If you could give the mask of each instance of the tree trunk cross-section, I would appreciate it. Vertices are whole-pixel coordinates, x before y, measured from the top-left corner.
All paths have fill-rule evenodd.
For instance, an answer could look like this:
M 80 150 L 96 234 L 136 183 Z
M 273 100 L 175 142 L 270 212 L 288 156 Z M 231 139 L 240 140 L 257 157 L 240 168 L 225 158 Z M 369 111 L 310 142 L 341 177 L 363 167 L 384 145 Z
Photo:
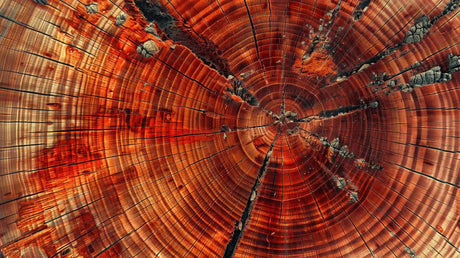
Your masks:
M 460 0 L 87 0 L 0 0 L 0 257 L 434 257 L 460 257 Z

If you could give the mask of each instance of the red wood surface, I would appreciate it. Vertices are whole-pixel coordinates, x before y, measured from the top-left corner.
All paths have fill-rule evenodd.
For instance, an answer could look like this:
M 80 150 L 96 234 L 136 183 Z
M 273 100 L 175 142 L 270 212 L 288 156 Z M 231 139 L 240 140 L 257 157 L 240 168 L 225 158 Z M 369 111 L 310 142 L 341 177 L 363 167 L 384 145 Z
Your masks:
M 48 0 L 46 4 L 31 0 L 0 0 L 0 257 L 223 257 L 230 249 L 234 257 L 415 257 L 460 257 L 460 68 L 448 66 L 456 55 L 460 60 L 459 3 L 455 0 L 371 0 L 364 9 L 366 0 L 157 0 Z M 422 15 L 428 16 L 432 26 L 419 42 L 408 42 L 405 35 Z M 411 84 L 412 77 L 438 66 L 448 79 L 417 86 Z M 159 48 L 148 58 L 138 48 L 150 40 Z M 159 18 L 149 19 L 148 7 L 175 21 L 169 24 Z M 120 13 L 127 17 L 122 25 L 115 24 Z M 97 3 L 97 13 L 86 10 L 93 3 Z M 151 22 L 155 33 L 144 30 Z M 250 97 L 257 99 L 258 105 L 250 104 Z

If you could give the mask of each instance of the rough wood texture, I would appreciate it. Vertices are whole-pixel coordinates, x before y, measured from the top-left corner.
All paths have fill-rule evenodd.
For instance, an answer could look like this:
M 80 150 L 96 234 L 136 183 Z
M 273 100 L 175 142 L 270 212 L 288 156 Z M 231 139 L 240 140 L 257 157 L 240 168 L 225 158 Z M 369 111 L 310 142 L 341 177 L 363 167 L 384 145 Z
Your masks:
M 0 0 L 0 257 L 149 257 L 153 256 L 260 257 L 372 257 L 460 257 L 460 9 L 458 0 L 291 0 Z

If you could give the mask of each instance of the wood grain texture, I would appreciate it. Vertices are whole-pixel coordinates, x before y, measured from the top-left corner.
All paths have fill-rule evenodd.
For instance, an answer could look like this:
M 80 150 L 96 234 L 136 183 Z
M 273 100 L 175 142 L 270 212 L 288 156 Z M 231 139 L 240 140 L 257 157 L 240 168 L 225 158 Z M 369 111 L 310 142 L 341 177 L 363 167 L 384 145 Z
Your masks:
M 0 0 L 0 257 L 295 257 L 460 257 L 460 21 L 458 0 L 290 0 Z

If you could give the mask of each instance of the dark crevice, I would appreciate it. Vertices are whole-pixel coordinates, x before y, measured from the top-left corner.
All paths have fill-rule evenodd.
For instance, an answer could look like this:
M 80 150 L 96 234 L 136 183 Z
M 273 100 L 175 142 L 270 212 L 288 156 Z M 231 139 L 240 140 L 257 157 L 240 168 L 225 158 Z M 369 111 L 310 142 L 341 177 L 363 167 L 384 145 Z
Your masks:
M 167 8 L 156 1 L 134 0 L 136 5 L 148 22 L 155 22 L 158 26 L 166 35 L 169 39 L 182 44 L 188 48 L 200 59 L 207 65 L 218 72 L 220 74 L 226 77 L 232 74 L 229 67 L 227 60 L 221 56 L 222 52 L 218 48 L 213 41 L 196 33 L 184 20 L 180 21 L 170 14 Z
M 182 44 L 188 48 L 202 61 L 217 72 L 230 80 L 233 87 L 233 89 L 226 89 L 231 93 L 240 97 L 251 106 L 258 106 L 259 102 L 246 88 L 241 81 L 234 77 L 229 67 L 227 60 L 222 57 L 222 51 L 208 38 L 198 35 L 184 20 L 180 21 L 178 20 L 168 12 L 167 8 L 156 1 L 146 1 L 136 0 L 134 2 L 145 18 L 149 22 L 155 22 L 168 38 L 174 41 Z M 254 36 L 257 52 L 260 60 L 257 43 L 257 39 Z M 252 22 L 250 15 L 249 16 L 252 24 Z
M 175 22 L 176 19 L 171 15 L 169 13 L 166 8 L 159 4 L 157 1 L 136 0 L 134 1 L 136 5 L 142 13 L 148 22 L 156 22 L 158 25 L 162 30 L 168 27 L 169 26 L 174 26 Z
M 318 35 L 315 35 L 314 39 L 313 40 L 309 45 L 303 57 L 302 57 L 304 60 L 309 58 L 316 48 L 316 46 L 320 43 L 320 39 Z
M 439 20 L 442 17 L 449 14 L 459 7 L 460 1 L 460 0 L 452 0 L 447 3 L 445 8 L 444 8 L 442 13 L 439 15 L 435 17 L 431 20 L 432 25 L 433 24 Z
M 260 63 L 262 67 L 264 73 L 265 75 L 265 68 L 262 62 L 262 58 L 261 60 L 258 44 L 258 41 L 256 35 L 254 24 L 250 13 L 248 5 L 246 1 L 247 0 L 244 0 L 245 5 L 248 16 L 251 26 L 254 40 L 254 44 L 255 44 L 257 56 Z
M 300 128 L 300 130 L 306 133 L 315 138 L 320 142 L 323 147 L 328 147 L 331 154 L 331 161 L 334 161 L 336 156 L 339 155 L 344 158 L 353 159 L 355 163 L 355 167 L 362 169 L 382 170 L 385 167 L 373 161 L 368 161 L 362 158 L 356 157 L 354 153 L 350 151 L 348 145 L 340 144 L 339 138 L 336 138 L 331 141 L 325 137 L 320 137 L 317 133 L 313 132 Z M 307 143 L 311 145 L 311 143 L 307 141 Z
M 330 17 L 330 19 L 325 26 L 329 28 L 324 36 L 326 38 L 322 41 L 325 42 L 326 42 L 329 37 L 329 35 L 333 28 L 335 23 L 336 18 L 339 17 L 339 13 L 342 1 L 343 0 L 339 0 L 336 7 L 328 12 L 326 15 Z M 323 47 L 329 50 L 331 48 L 331 44 L 329 43 L 323 43 Z
M 34 2 L 45 5 L 48 5 L 48 1 L 46 0 L 33 0 Z M 2 257 L 1 254 L 0 252 L 0 257 Z
M 401 43 L 397 43 L 393 46 L 388 46 L 384 48 L 381 52 L 365 61 L 361 63 L 351 70 L 339 72 L 338 74 L 338 78 L 345 78 L 364 69 L 396 51 L 405 45 L 417 43 L 417 42 L 421 41 L 435 23 L 444 16 L 449 14 L 455 10 L 459 7 L 460 0 L 452 0 L 446 4 L 446 6 L 441 14 L 435 17 L 430 20 L 426 15 L 422 15 L 414 20 L 414 24 L 408 30 L 405 37 Z M 362 1 L 365 2 L 366 0 Z
M 296 119 L 293 119 L 294 122 L 309 122 L 313 120 L 318 120 L 336 117 L 336 116 L 341 115 L 347 114 L 357 110 L 364 110 L 370 108 L 377 108 L 379 104 L 378 101 L 374 101 L 370 102 L 367 104 L 362 101 L 363 102 L 359 105 L 352 105 L 348 106 L 340 107 L 336 109 L 329 110 L 325 110 L 321 111 L 318 115 L 311 115 L 309 116 Z
M 230 93 L 240 97 L 243 101 L 247 102 L 249 105 L 254 106 L 259 106 L 259 102 L 254 95 L 251 94 L 248 89 L 244 86 L 243 82 L 239 80 L 235 77 L 234 76 L 231 80 L 231 84 L 233 88 L 233 89 L 228 88 L 227 91 L 231 92 Z
M 398 73 L 390 75 L 385 72 L 381 72 L 378 74 L 372 73 L 371 78 L 370 76 L 371 81 L 366 87 L 372 87 L 372 92 L 374 93 L 380 90 L 386 90 L 385 93 L 388 94 L 392 91 L 397 91 L 410 92 L 416 88 L 437 83 L 442 83 L 450 81 L 452 79 L 453 73 L 460 71 L 460 56 L 449 54 L 447 58 L 448 65 L 444 70 L 440 64 L 424 71 L 420 71 L 419 68 L 426 59 L 416 62 L 411 66 L 401 70 Z M 402 74 L 416 69 L 418 71 L 411 76 L 408 83 L 399 83 L 399 80 L 394 78 Z M 382 86 L 385 84 L 386 82 L 386 86 Z
M 338 78 L 345 78 L 366 68 L 370 65 L 374 64 L 381 59 L 391 54 L 404 45 L 402 44 L 395 44 L 395 46 L 393 47 L 389 46 L 382 52 L 376 55 L 361 63 L 353 69 L 348 71 L 343 71 L 338 73 Z
M 312 41 L 309 45 L 302 58 L 302 60 L 305 60 L 309 58 L 317 48 L 318 44 L 322 42 L 322 48 L 327 49 L 325 50 L 330 50 L 332 44 L 326 43 L 328 36 L 332 30 L 334 24 L 337 17 L 339 17 L 339 11 L 341 6 L 342 0 L 340 0 L 335 8 L 329 11 L 326 15 L 326 16 L 330 18 L 327 22 L 323 21 L 321 25 L 319 26 L 318 30 L 318 34 L 314 37 Z M 327 32 L 324 33 L 324 31 L 327 27 Z
M 361 108 L 361 106 L 356 106 L 358 105 L 353 106 L 353 105 L 351 106 L 347 106 L 332 110 L 324 110 L 319 113 L 319 117 L 326 118 L 328 118 L 336 116 L 342 113 L 348 113 L 350 112 Z
M 368 7 L 371 1 L 372 0 L 361 0 L 355 9 L 353 13 L 353 16 L 354 20 L 360 20 L 364 13 Z
M 458 185 L 455 183 L 443 180 L 425 173 L 412 169 L 408 167 L 397 164 L 394 164 L 397 166 L 412 172 L 425 177 L 429 178 L 438 182 L 452 186 L 458 189 L 460 189 L 460 185 Z
M 240 221 L 236 221 L 234 230 L 231 238 L 226 247 L 223 257 L 228 258 L 233 257 L 236 248 L 246 226 L 246 223 L 251 213 L 254 206 L 253 204 L 256 200 L 256 196 L 261 184 L 261 178 L 263 178 L 270 162 L 270 159 L 273 149 L 279 135 L 277 134 L 268 151 L 263 161 L 263 163 L 260 169 L 254 184 L 251 190 L 251 193 L 247 201 L 246 206 L 242 214 Z

